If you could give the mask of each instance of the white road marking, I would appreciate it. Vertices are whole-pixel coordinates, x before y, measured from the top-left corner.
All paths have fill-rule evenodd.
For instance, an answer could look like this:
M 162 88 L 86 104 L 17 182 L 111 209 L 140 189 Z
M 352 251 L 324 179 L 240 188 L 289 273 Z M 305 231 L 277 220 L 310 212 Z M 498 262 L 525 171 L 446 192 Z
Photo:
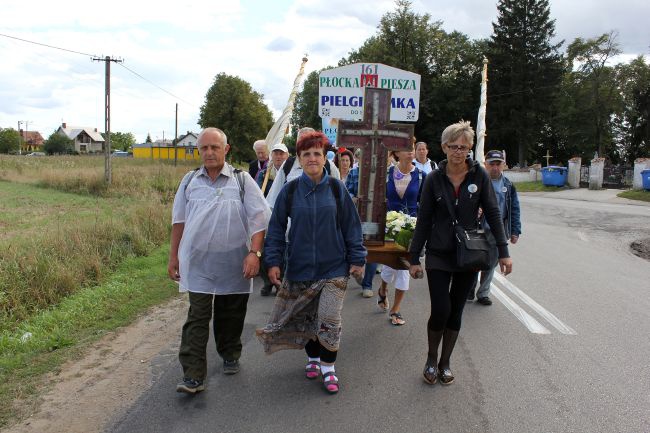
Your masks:
M 528 328 L 531 333 L 540 334 L 550 334 L 550 331 L 524 310 L 503 292 L 493 283 L 491 285 L 491 293 L 500 301 L 504 304 L 508 310 Z
M 494 277 L 501 285 L 523 301 L 547 321 L 560 332 L 567 335 L 577 335 L 577 332 L 563 322 L 550 312 L 540 305 L 502 275 L 495 271 Z

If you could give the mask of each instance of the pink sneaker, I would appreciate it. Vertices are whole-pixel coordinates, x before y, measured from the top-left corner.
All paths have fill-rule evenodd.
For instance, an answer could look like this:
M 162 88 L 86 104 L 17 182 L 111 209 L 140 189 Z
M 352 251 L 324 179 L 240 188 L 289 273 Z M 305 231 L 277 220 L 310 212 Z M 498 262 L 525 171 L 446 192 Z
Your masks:
M 337 378 L 334 372 L 328 372 L 323 375 L 323 383 L 325 388 L 328 393 L 333 394 L 338 393 L 339 389 L 339 383 Z
M 320 363 L 317 361 L 309 361 L 305 368 L 306 379 L 312 380 L 316 379 L 320 376 L 321 370 Z

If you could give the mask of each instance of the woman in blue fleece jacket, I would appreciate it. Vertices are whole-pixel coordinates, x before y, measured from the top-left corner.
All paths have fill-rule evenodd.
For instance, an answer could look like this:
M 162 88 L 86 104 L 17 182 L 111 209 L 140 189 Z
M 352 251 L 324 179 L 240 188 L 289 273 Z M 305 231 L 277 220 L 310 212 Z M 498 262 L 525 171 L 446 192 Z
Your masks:
M 269 322 L 264 328 L 256 330 L 258 336 L 268 354 L 284 349 L 305 349 L 308 357 L 305 373 L 308 379 L 316 379 L 322 374 L 325 389 L 332 394 L 338 392 L 339 386 L 334 366 L 339 347 L 341 331 L 341 312 L 349 274 L 361 277 L 365 261 L 366 251 L 363 245 L 361 225 L 357 211 L 343 183 L 327 175 L 324 169 L 327 138 L 322 132 L 312 132 L 301 137 L 297 144 L 297 154 L 304 172 L 299 178 L 287 183 L 279 194 L 274 207 L 265 242 L 265 262 L 271 282 L 280 287 Z M 286 264 L 284 280 L 280 282 L 280 268 Z M 290 217 L 291 222 L 286 240 Z M 285 251 L 287 260 L 284 264 Z

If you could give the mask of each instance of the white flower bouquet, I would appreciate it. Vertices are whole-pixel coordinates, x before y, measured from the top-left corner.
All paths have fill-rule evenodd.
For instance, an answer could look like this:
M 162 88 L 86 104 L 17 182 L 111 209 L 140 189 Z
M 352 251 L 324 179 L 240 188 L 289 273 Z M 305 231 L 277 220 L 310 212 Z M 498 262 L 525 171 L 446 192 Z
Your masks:
M 416 225 L 417 219 L 401 212 L 393 211 L 388 211 L 386 219 L 386 233 L 387 237 L 392 239 L 399 245 L 408 249 L 409 244 L 413 236 L 414 230 Z

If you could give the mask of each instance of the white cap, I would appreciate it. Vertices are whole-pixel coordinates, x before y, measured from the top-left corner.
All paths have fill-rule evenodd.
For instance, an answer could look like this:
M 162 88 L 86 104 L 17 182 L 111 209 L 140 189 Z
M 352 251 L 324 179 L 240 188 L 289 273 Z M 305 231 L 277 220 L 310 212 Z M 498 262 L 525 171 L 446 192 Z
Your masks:
M 271 149 L 271 151 L 280 150 L 286 153 L 288 153 L 288 149 L 286 145 L 282 143 L 276 143 Z

